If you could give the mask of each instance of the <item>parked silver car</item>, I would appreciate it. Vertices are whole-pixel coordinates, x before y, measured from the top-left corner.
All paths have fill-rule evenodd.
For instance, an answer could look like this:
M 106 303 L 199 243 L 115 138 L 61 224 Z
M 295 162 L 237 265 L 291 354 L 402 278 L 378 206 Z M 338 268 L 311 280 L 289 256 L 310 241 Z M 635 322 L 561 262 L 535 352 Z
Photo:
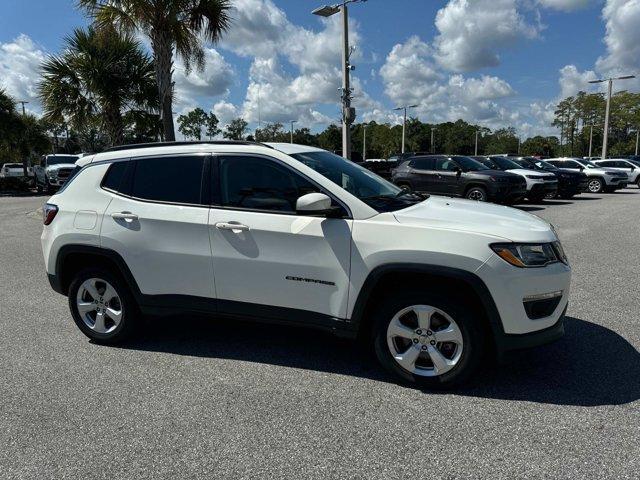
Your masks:
M 640 166 L 639 166 L 628 159 L 609 159 L 601 160 L 603 159 L 592 161 L 599 166 L 619 171 L 627 174 L 629 178 L 629 183 L 635 183 L 640 189 Z
M 587 187 L 588 192 L 593 193 L 610 192 L 627 187 L 629 179 L 627 174 L 613 169 L 601 167 L 591 161 L 580 158 L 576 158 L 565 157 L 546 160 L 549 163 L 559 168 L 581 171 L 589 177 Z

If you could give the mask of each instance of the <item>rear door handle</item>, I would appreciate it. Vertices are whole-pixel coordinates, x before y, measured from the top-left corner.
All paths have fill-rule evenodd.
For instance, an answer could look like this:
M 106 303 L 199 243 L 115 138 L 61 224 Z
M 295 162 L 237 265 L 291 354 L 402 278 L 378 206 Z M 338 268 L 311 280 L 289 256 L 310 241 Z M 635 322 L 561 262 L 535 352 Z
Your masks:
M 236 233 L 240 232 L 249 231 L 251 227 L 235 222 L 220 222 L 215 224 L 215 227 L 220 230 L 230 230 Z
M 112 218 L 116 220 L 124 220 L 131 221 L 138 220 L 138 216 L 135 214 L 128 212 L 117 212 L 111 214 Z

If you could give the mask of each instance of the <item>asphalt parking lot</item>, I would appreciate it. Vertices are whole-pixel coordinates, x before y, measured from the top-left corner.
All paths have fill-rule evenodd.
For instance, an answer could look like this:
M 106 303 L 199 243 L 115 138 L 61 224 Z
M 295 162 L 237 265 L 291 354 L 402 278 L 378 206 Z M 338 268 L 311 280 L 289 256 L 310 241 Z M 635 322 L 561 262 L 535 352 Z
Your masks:
M 521 207 L 554 223 L 572 263 L 574 274 L 565 337 L 555 344 L 515 355 L 507 366 L 490 366 L 466 389 L 447 393 L 425 392 L 396 385 L 351 343 L 312 331 L 196 318 L 176 318 L 151 322 L 146 337 L 119 349 L 91 344 L 72 323 L 65 298 L 53 292 L 47 283 L 40 247 L 41 218 L 36 212 L 46 197 L 0 197 L 0 478 L 490 478 L 638 478 L 640 465 L 640 191 L 635 186 L 615 194 L 583 195 L 571 201 L 553 201 Z

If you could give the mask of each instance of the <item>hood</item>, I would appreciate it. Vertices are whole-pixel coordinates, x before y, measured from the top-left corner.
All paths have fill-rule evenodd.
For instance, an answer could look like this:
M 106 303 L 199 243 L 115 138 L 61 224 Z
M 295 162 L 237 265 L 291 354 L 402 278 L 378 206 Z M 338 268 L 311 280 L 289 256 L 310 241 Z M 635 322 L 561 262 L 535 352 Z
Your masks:
M 71 168 L 72 169 L 76 167 L 76 163 L 63 163 L 65 164 L 60 164 L 50 165 L 46 167 L 47 172 L 48 171 L 57 171 L 63 169 L 67 169 Z
M 506 171 L 496 170 L 490 169 L 492 170 L 482 170 L 465 172 L 469 174 L 489 176 L 499 178 L 505 178 L 517 180 L 521 180 L 521 176 Z
M 546 242 L 555 241 L 556 237 L 549 223 L 534 215 L 509 207 L 488 203 L 484 203 L 468 200 L 437 196 L 432 196 L 426 201 L 393 213 L 399 223 L 411 225 L 465 231 L 487 235 L 517 242 Z
M 590 172 L 593 176 L 593 174 L 602 174 L 604 173 L 616 176 L 619 176 L 619 174 L 623 174 L 625 173 L 615 169 L 603 167 L 596 168 L 590 167 L 591 168 L 586 168 L 582 171 L 587 174 Z
M 553 173 L 536 170 L 524 169 L 510 169 L 506 171 L 509 172 L 521 175 L 534 175 L 538 176 L 551 177 L 555 178 L 555 175 Z
M 584 177 L 587 175 L 582 172 L 568 169 L 560 168 L 559 168 L 557 172 L 558 174 L 562 174 L 566 176 L 567 177 Z

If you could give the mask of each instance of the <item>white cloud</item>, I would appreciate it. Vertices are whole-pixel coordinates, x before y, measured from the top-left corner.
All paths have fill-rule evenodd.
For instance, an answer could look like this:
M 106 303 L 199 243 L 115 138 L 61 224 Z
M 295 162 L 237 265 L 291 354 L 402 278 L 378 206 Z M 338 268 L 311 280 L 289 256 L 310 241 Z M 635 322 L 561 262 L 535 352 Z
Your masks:
M 588 82 L 597 78 L 596 74 L 591 70 L 580 72 L 575 65 L 567 65 L 560 70 L 560 74 L 559 81 L 561 93 L 560 94 L 562 99 L 576 94 L 580 91 L 588 91 L 594 89 Z
M 23 100 L 31 102 L 28 106 L 30 111 L 40 111 L 40 105 L 37 95 L 37 84 L 40 78 L 40 65 L 46 58 L 46 54 L 29 36 L 22 34 L 11 42 L 0 44 L 0 88 L 4 88 L 15 100 Z
M 435 24 L 439 32 L 435 39 L 436 57 L 440 64 L 447 69 L 459 72 L 475 70 L 486 67 L 497 66 L 500 62 L 499 52 L 513 45 L 522 39 L 537 38 L 542 27 L 537 24 L 530 24 L 517 9 L 518 0 L 450 0 L 448 4 L 437 12 Z
M 176 62 L 174 75 L 176 99 L 176 108 L 180 109 L 185 106 L 204 102 L 209 103 L 213 97 L 228 94 L 235 75 L 233 68 L 229 65 L 221 54 L 216 50 L 208 47 L 205 51 L 205 69 L 201 72 L 194 68 L 187 74 L 184 64 L 180 61 Z
M 231 103 L 222 100 L 213 105 L 212 112 L 215 114 L 219 121 L 219 125 L 222 126 L 228 125 L 233 119 L 237 117 L 238 113 L 236 106 Z
M 584 8 L 590 5 L 594 0 L 538 0 L 541 6 L 554 9 L 568 12 Z
M 603 10 L 603 17 L 606 23 L 605 43 L 607 48 L 607 54 L 597 60 L 596 65 L 597 70 L 607 75 L 632 74 L 637 73 L 640 69 L 640 30 L 638 26 L 640 22 L 640 0 L 608 0 Z

